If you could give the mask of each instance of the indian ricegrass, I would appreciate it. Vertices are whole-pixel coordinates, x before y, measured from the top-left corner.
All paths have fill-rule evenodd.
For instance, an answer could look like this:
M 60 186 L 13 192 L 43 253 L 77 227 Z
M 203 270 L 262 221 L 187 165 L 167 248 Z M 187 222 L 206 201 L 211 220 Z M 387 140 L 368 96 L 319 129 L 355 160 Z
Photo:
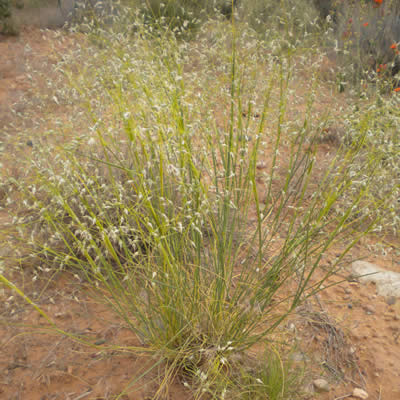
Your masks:
M 196 397 L 211 393 L 219 399 L 236 374 L 225 373 L 235 358 L 269 337 L 304 299 L 318 292 L 352 246 L 374 223 L 370 220 L 363 232 L 357 232 L 352 212 L 362 201 L 367 188 L 351 193 L 353 183 L 363 172 L 345 178 L 336 171 L 346 171 L 363 144 L 363 136 L 341 156 L 333 159 L 331 167 L 321 176 L 315 175 L 315 137 L 311 129 L 312 107 L 317 80 L 310 86 L 309 100 L 302 127 L 289 136 L 287 110 L 294 65 L 290 55 L 278 65 L 271 61 L 263 75 L 257 70 L 258 63 L 246 63 L 238 45 L 239 33 L 233 23 L 230 49 L 208 70 L 198 70 L 190 64 L 190 43 L 178 40 L 169 33 L 153 35 L 145 26 L 133 37 L 107 31 L 101 39 L 108 46 L 83 49 L 79 56 L 83 67 L 77 72 L 62 66 L 76 97 L 85 107 L 92 126 L 65 146 L 54 149 L 38 148 L 32 166 L 34 178 L 24 190 L 26 198 L 23 204 L 30 214 L 20 219 L 23 234 L 45 263 L 71 269 L 85 278 L 150 351 L 165 362 L 165 385 L 178 374 L 189 375 Z M 341 255 L 328 271 L 319 269 L 322 257 L 329 248 L 349 233 L 351 238 Z M 201 63 L 217 57 L 214 49 L 200 46 L 196 49 Z M 350 192 L 350 200 L 340 215 L 334 212 L 336 203 Z M 261 74 L 258 86 L 246 83 L 246 74 L 256 77 Z M 260 155 L 266 158 L 264 174 L 259 173 Z M 161 387 L 155 397 L 163 397 Z M 210 82 L 218 87 L 201 86 Z M 265 379 L 274 379 L 271 371 Z M 310 185 L 319 178 L 319 185 Z

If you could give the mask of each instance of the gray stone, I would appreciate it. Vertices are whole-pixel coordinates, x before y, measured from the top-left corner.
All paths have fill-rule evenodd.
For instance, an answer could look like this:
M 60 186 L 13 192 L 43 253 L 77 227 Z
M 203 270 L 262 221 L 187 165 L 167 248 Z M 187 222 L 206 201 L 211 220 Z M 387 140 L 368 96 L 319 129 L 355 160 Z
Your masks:
M 388 296 L 390 297 L 386 298 L 386 303 L 389 305 L 394 305 L 396 302 L 396 297 L 394 296 Z
M 373 282 L 376 284 L 378 294 L 387 298 L 392 297 L 400 298 L 400 273 L 395 272 L 386 270 L 374 264 L 364 261 L 356 261 L 352 263 L 352 274 L 356 276 L 360 282 L 364 283 Z

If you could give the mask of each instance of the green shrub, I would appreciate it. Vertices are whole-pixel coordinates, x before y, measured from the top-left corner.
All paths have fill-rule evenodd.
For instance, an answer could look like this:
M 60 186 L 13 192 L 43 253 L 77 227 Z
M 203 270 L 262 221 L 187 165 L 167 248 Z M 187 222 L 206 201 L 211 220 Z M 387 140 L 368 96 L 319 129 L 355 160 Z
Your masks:
M 0 33 L 1 33 L 9 35 L 16 35 L 18 32 L 15 26 L 15 24 L 13 20 L 12 21 L 11 5 L 9 0 L 0 0 Z
M 363 79 L 371 80 L 375 78 L 377 70 L 381 71 L 383 65 L 389 75 L 396 75 L 399 70 L 400 59 L 398 55 L 397 48 L 393 49 L 392 45 L 397 44 L 400 40 L 400 7 L 398 1 L 388 0 L 379 4 L 372 1 L 342 2 L 337 6 L 336 15 L 337 42 L 339 46 L 339 52 L 343 70 L 349 81 L 355 83 Z
M 9 0 L 0 0 L 0 21 L 1 21 L 7 18 L 11 17 L 11 13 L 10 2 Z
M 231 16 L 232 4 L 231 0 L 125 0 L 118 4 L 108 0 L 93 2 L 77 2 L 75 8 L 73 21 L 79 24 L 85 21 L 94 20 L 99 25 L 110 24 L 117 15 L 128 14 L 131 21 L 138 19 L 153 28 L 167 28 L 175 34 L 182 34 L 184 31 L 186 35 L 191 31 L 197 28 L 210 17 L 215 17 L 222 14 L 227 17 Z M 233 0 L 235 4 L 237 0 Z
M 277 1 L 267 0 L 242 0 L 239 5 L 242 18 L 254 29 L 270 40 L 276 37 L 280 37 L 285 40 L 294 43 L 304 40 L 304 36 L 319 32 L 319 27 L 317 23 L 318 12 L 310 0 L 281 0 Z

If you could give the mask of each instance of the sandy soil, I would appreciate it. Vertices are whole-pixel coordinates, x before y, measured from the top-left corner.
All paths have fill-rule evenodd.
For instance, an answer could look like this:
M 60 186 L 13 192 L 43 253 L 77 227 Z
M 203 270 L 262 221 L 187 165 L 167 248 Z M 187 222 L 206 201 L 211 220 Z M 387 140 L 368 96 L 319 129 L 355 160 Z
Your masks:
M 145 355 L 118 352 L 118 346 L 139 346 L 140 344 L 106 308 L 90 296 L 86 287 L 66 274 L 54 276 L 44 274 L 39 280 L 35 280 L 33 272 L 26 270 L 7 274 L 53 318 L 61 328 L 81 335 L 83 344 L 64 336 L 38 330 L 36 326 L 44 326 L 44 319 L 8 290 L 0 289 L 0 398 L 5 400 L 96 399 L 112 399 L 127 389 L 120 399 L 142 400 L 153 397 L 158 387 L 156 371 L 150 371 L 142 381 L 131 384 L 132 377 L 149 368 L 151 360 Z M 286 325 L 301 339 L 300 349 L 312 372 L 311 380 L 322 376 L 331 383 L 331 391 L 322 394 L 310 393 L 307 398 L 329 400 L 348 398 L 356 386 L 369 392 L 369 399 L 400 400 L 400 299 L 385 299 L 376 295 L 374 284 L 363 285 L 351 279 L 348 268 L 344 268 L 341 274 L 331 280 L 343 282 L 322 292 L 312 303 L 299 309 Z M 12 132 L 11 122 L 16 126 L 21 123 L 18 116 L 10 112 L 11 106 L 23 113 L 19 100 L 24 96 L 30 96 L 30 82 L 26 66 L 28 62 L 40 70 L 43 60 L 62 55 L 62 44 L 53 43 L 60 51 L 56 55 L 49 41 L 51 36 L 35 28 L 25 28 L 18 38 L 0 38 L 0 141 L 4 141 Z M 392 253 L 382 255 L 372 250 L 380 238 L 369 237 L 354 248 L 350 256 L 354 258 L 363 258 L 384 268 L 400 272 L 400 260 L 393 258 Z M 178 381 L 164 397 L 176 400 L 189 398 L 182 385 Z M 323 265 L 329 266 L 341 249 L 332 249 L 324 258 Z M 397 238 L 386 238 L 395 249 L 400 247 Z M 9 219 L 6 208 L 0 216 L 3 223 Z M 330 144 L 321 147 L 321 152 L 328 152 Z M 57 108 L 50 112 L 60 113 L 63 109 Z M 2 255 L 8 255 L 3 243 Z M 7 137 L 4 133 L 7 125 Z

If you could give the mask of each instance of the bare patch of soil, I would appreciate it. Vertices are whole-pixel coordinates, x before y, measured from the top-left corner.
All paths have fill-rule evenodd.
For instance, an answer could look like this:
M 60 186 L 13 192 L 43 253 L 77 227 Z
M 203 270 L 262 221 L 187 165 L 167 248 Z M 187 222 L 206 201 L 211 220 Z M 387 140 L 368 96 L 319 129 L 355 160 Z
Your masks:
M 400 299 L 387 299 L 376 295 L 376 289 L 374 284 L 363 285 L 352 278 L 349 262 L 340 274 L 334 277 L 326 284 L 337 283 L 336 285 L 321 292 L 319 296 L 320 303 L 314 307 L 328 317 L 334 324 L 335 329 L 342 331 L 350 348 L 340 347 L 340 341 L 329 351 L 335 351 L 339 354 L 349 352 L 347 356 L 348 366 L 342 370 L 343 375 L 336 370 L 335 363 L 330 364 L 326 356 L 317 360 L 326 370 L 328 376 L 335 381 L 335 375 L 338 375 L 337 386 L 333 386 L 332 392 L 321 397 L 325 399 L 335 399 L 352 393 L 356 386 L 364 389 L 370 394 L 369 399 L 378 399 L 397 400 L 400 396 Z M 375 254 L 367 248 L 375 244 L 377 239 L 371 238 L 367 242 L 356 246 L 351 253 L 351 259 L 365 258 L 389 270 L 400 271 L 400 264 L 389 255 L 383 256 Z M 316 326 L 320 332 L 312 335 L 308 329 L 306 333 L 314 344 L 321 344 L 324 349 L 329 343 L 330 338 L 329 331 L 324 333 L 325 324 L 321 323 Z M 324 258 L 328 268 L 335 257 L 335 249 Z
M 96 302 L 86 292 L 85 287 L 69 274 L 59 275 L 53 282 L 39 281 L 32 282 L 32 276 L 24 276 L 26 292 L 31 293 L 36 302 L 57 325 L 71 336 L 61 335 L 44 327 L 49 326 L 40 314 L 36 313 L 18 298 L 11 298 L 11 293 L 5 293 L 2 302 L 0 333 L 1 339 L 0 368 L 1 372 L 0 393 L 2 399 L 30 399 L 34 400 L 55 399 L 114 399 L 122 393 L 121 399 L 144 399 L 153 397 L 158 388 L 156 370 L 151 368 L 155 361 L 146 355 L 145 347 L 141 356 L 129 349 L 137 349 L 141 344 L 133 335 L 131 331 L 123 327 L 120 321 L 115 321 L 115 315 L 106 306 Z M 173 399 L 185 399 L 183 387 L 176 386 Z M 134 378 L 145 373 L 145 379 L 135 381 Z M 14 277 L 21 286 L 21 277 Z M 125 351 L 118 351 L 122 345 Z

